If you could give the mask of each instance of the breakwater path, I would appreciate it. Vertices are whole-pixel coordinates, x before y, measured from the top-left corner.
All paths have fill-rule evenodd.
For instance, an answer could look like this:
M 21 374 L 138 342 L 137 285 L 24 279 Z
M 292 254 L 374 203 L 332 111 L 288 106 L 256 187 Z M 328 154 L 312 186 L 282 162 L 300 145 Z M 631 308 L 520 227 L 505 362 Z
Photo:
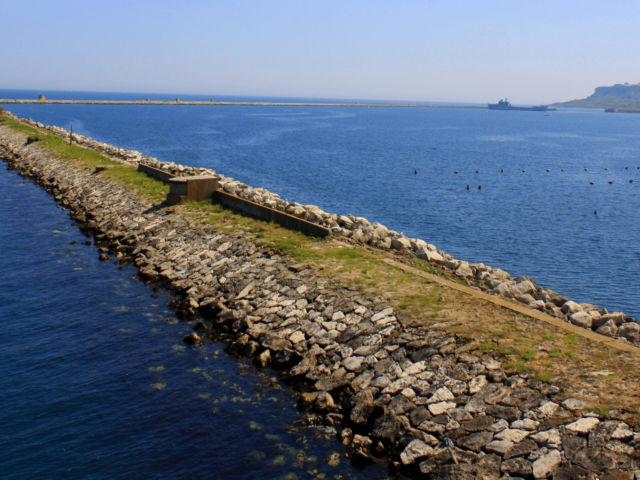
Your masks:
M 186 101 L 178 100 L 174 101 L 156 100 L 123 101 L 111 100 L 45 100 L 45 101 L 25 99 L 0 99 L 0 104 L 17 104 L 58 105 L 62 104 L 67 105 L 170 105 L 184 106 L 186 105 L 213 106 L 292 106 L 311 107 L 315 106 L 322 107 L 402 107 L 425 108 L 456 108 L 487 109 L 487 107 L 476 106 L 444 105 L 404 104 L 394 103 L 390 104 L 380 103 L 322 103 L 300 102 L 238 102 L 212 101 L 208 102 L 204 101 Z
M 619 472 L 619 476 L 639 470 L 637 425 L 630 413 L 588 409 L 589 401 L 570 395 L 578 390 L 586 397 L 598 395 L 570 361 L 565 362 L 549 349 L 549 357 L 565 367 L 561 375 L 528 370 L 509 361 L 515 354 L 499 342 L 483 336 L 489 327 L 477 324 L 477 317 L 489 316 L 493 325 L 502 325 L 500 338 L 508 338 L 510 330 L 529 337 L 534 329 L 552 341 L 562 333 L 550 327 L 546 330 L 532 320 L 498 311 L 450 291 L 425 284 L 418 285 L 430 310 L 428 317 L 410 319 L 403 311 L 412 304 L 395 303 L 395 293 L 366 294 L 358 281 L 346 286 L 337 275 L 328 275 L 269 246 L 260 246 L 238 223 L 232 232 L 222 226 L 231 216 L 222 217 L 221 226 L 207 229 L 208 210 L 168 208 L 134 192 L 104 173 L 98 173 L 90 161 L 78 162 L 73 151 L 65 161 L 41 146 L 50 139 L 37 140 L 7 127 L 0 127 L 1 155 L 11 166 L 47 189 L 89 235 L 93 235 L 103 257 L 136 264 L 142 278 L 165 287 L 179 296 L 172 304 L 181 320 L 200 319 L 184 342 L 197 349 L 214 340 L 229 342 L 229 351 L 250 357 L 259 367 L 272 366 L 297 392 L 299 408 L 310 412 L 309 423 L 319 422 L 336 429 L 350 461 L 359 466 L 381 461 L 390 462 L 393 472 L 413 478 L 498 478 L 506 473 L 523 478 L 573 478 L 593 472 Z M 320 259 L 330 265 L 332 259 L 366 259 L 349 241 L 331 240 L 330 245 L 308 244 L 306 253 L 315 246 L 324 249 Z M 521 359 L 534 360 L 545 349 L 522 352 Z M 396 288 L 408 288 L 417 282 L 397 277 Z M 618 354 L 615 364 L 636 363 L 636 358 Z M 579 339 L 563 336 L 564 344 L 579 345 Z

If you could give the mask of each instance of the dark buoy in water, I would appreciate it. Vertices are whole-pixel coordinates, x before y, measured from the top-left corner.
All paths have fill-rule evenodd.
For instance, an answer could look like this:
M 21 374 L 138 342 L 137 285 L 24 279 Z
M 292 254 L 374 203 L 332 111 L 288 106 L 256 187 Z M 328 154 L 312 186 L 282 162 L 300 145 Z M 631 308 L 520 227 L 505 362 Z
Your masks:
M 550 170 L 548 169 L 545 171 L 550 172 Z
M 604 168 L 605 171 L 609 169 L 605 168 Z
M 468 191 L 470 188 L 470 187 L 468 184 L 466 188 Z
M 595 184 L 593 183 L 595 182 L 590 182 L 591 185 Z
M 501 173 L 505 172 L 504 171 L 504 169 L 501 169 Z M 639 168 L 640 168 L 640 167 L 639 166 Z
M 583 170 L 587 171 L 589 169 L 586 168 Z
M 458 171 L 454 171 L 454 174 L 458 174 L 459 172 Z
M 564 171 L 564 169 L 561 169 L 561 171 Z
M 417 170 L 416 171 L 415 169 L 414 174 L 417 174 Z
M 480 185 L 479 184 L 478 189 L 481 190 L 482 186 Z
M 609 184 L 612 184 L 613 182 L 614 181 L 609 181 Z
M 479 170 L 476 170 L 476 173 L 479 173 Z
M 597 211 L 594 211 L 594 215 L 597 214 Z
M 628 170 L 628 167 L 625 167 L 626 170 Z
M 526 170 L 522 170 L 523 173 L 527 171 Z
M 633 183 L 633 182 L 632 178 L 630 181 L 629 179 L 629 183 Z

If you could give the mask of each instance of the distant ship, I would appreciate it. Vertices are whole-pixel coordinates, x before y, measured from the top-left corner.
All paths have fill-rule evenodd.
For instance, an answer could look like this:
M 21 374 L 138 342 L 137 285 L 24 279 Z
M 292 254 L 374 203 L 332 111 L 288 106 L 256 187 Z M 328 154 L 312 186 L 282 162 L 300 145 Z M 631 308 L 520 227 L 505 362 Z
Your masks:
M 506 98 L 504 100 L 500 100 L 497 104 L 488 104 L 488 108 L 491 110 L 499 110 L 522 111 L 539 111 L 543 112 L 548 111 L 556 111 L 556 109 L 554 108 L 549 109 L 549 107 L 543 105 L 530 107 L 515 107 L 511 105 Z

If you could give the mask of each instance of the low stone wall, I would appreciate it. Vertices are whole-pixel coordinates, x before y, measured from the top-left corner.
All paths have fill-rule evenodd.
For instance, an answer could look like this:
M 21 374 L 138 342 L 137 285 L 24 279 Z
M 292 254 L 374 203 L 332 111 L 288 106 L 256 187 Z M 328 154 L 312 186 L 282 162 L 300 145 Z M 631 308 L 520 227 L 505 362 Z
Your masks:
M 170 173 L 163 170 L 158 169 L 142 163 L 138 163 L 137 170 L 144 173 L 148 176 L 155 179 L 160 181 L 168 185 L 170 179 L 174 177 L 174 175 Z
M 263 220 L 277 223 L 288 229 L 299 231 L 308 235 L 321 238 L 331 236 L 331 231 L 328 229 L 302 219 L 287 214 L 249 201 L 239 197 L 234 196 L 222 191 L 216 191 L 213 195 L 213 201 L 231 209 L 236 210 Z
M 124 151 L 95 141 L 91 139 L 73 134 L 74 141 L 86 147 L 112 154 L 117 153 L 120 158 L 132 163 L 140 163 L 178 176 L 215 175 L 218 179 L 220 189 L 230 194 L 324 227 L 362 244 L 386 250 L 396 250 L 428 261 L 451 271 L 471 285 L 485 292 L 509 298 L 552 316 L 599 333 L 640 347 L 640 321 L 621 312 L 610 312 L 593 304 L 575 302 L 552 290 L 537 285 L 531 277 L 521 276 L 513 278 L 508 272 L 480 263 L 473 264 L 457 259 L 423 240 L 409 238 L 378 223 L 371 223 L 363 217 L 327 213 L 315 205 L 303 205 L 282 200 L 280 196 L 261 188 L 254 188 L 211 170 L 178 165 L 172 162 L 162 162 L 133 151 Z M 45 126 L 32 120 L 19 119 L 7 112 L 7 115 L 37 128 L 45 128 L 64 138 L 69 138 L 70 132 L 58 127 Z

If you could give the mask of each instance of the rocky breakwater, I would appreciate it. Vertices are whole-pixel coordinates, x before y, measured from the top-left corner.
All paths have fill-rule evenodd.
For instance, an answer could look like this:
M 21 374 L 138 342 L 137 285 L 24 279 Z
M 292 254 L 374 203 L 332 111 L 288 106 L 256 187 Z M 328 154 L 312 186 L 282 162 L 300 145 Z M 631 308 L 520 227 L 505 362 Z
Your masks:
M 169 162 L 162 162 L 152 157 L 144 156 L 139 152 L 120 149 L 65 130 L 54 126 L 45 126 L 30 119 L 19 119 L 8 112 L 4 114 L 36 128 L 47 129 L 59 137 L 68 139 L 71 134 L 77 144 L 99 151 L 113 158 L 132 164 L 142 163 L 178 176 L 212 175 L 217 178 L 221 189 L 226 192 L 264 206 L 275 209 L 330 229 L 335 233 L 347 237 L 360 244 L 382 249 L 398 251 L 408 256 L 426 260 L 439 267 L 444 268 L 470 285 L 487 293 L 501 296 L 526 305 L 531 308 L 581 327 L 640 347 L 640 321 L 621 312 L 612 312 L 592 304 L 575 302 L 549 289 L 538 286 L 532 278 L 523 276 L 513 278 L 505 271 L 480 263 L 471 264 L 457 259 L 423 240 L 409 238 L 378 223 L 371 223 L 363 217 L 327 213 L 315 205 L 303 205 L 281 199 L 279 195 L 260 188 L 254 188 L 209 169 L 189 167 Z
M 563 397 L 561 389 L 522 373 L 511 373 L 489 352 L 483 352 L 465 336 L 450 335 L 436 328 L 399 325 L 392 307 L 381 297 L 363 297 L 357 289 L 334 289 L 320 273 L 246 241 L 241 234 L 204 231 L 167 208 L 155 207 L 115 182 L 74 167 L 40 148 L 37 143 L 27 144 L 26 137 L 0 125 L 0 156 L 14 169 L 49 191 L 62 208 L 67 209 L 85 234 L 93 236 L 103 260 L 115 255 L 119 263 L 135 263 L 142 278 L 167 288 L 177 296 L 173 303 L 179 318 L 193 323 L 195 332 L 184 339 L 195 348 L 213 340 L 228 342 L 230 352 L 251 357 L 258 366 L 272 366 L 297 396 L 307 425 L 323 424 L 335 430 L 351 462 L 360 467 L 373 462 L 389 462 L 395 476 L 407 478 L 458 479 L 484 478 L 627 479 L 640 478 L 640 433 L 623 420 L 601 420 L 596 413 L 585 411 L 583 401 Z

